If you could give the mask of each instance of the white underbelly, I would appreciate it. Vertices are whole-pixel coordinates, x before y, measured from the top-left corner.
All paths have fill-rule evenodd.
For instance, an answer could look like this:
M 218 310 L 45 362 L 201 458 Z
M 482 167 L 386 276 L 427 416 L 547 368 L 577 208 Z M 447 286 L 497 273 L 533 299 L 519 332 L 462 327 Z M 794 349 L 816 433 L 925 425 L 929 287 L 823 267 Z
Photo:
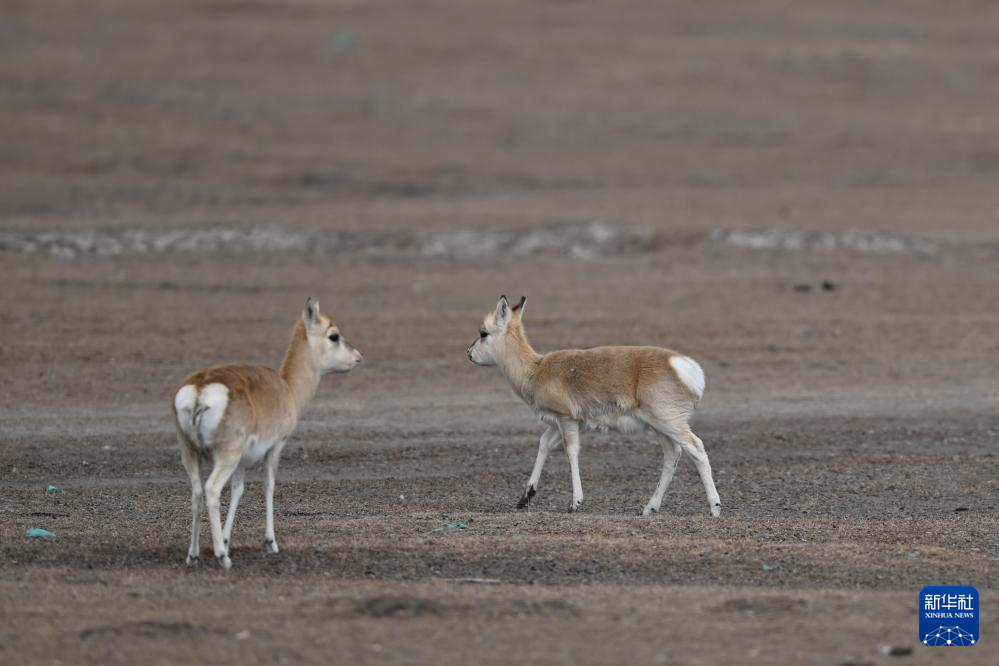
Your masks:
M 646 428 L 646 424 L 636 417 L 626 414 L 614 415 L 616 414 L 601 414 L 603 415 L 588 416 L 584 421 L 586 427 L 592 430 L 614 430 L 626 434 L 632 434 L 640 432 Z
M 542 422 L 546 423 L 548 425 L 559 428 L 560 418 L 556 413 L 543 410 L 538 410 L 537 413 Z
M 249 440 L 248 444 L 241 457 L 241 465 L 245 467 L 252 465 L 260 461 L 267 453 L 279 440 L 271 438 L 264 438 L 253 436 Z
M 644 431 L 647 426 L 645 422 L 629 414 L 599 413 L 595 414 L 591 413 L 583 415 L 579 418 L 585 428 L 592 430 L 614 430 L 626 434 L 634 434 Z M 542 421 L 558 428 L 560 417 L 554 413 L 541 410 L 538 414 Z

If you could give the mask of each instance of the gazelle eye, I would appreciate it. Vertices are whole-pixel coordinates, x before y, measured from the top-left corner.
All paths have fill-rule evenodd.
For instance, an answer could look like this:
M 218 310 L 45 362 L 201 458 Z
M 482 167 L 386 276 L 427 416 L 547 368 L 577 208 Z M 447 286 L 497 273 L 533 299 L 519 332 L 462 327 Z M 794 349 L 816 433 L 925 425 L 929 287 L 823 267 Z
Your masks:
M 488 334 L 489 333 L 484 330 L 480 330 L 480 337 L 481 339 L 485 339 L 488 335 Z
M 329 334 L 328 339 L 332 342 L 337 343 L 340 339 L 340 335 L 337 333 L 333 333 Z

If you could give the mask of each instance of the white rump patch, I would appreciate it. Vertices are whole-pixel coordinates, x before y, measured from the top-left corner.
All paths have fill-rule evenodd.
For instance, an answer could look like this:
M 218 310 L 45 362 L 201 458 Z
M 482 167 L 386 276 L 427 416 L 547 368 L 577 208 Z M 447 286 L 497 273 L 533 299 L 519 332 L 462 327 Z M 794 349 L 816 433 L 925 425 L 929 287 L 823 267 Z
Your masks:
M 185 385 L 179 389 L 176 395 L 174 404 L 175 408 L 177 421 L 180 428 L 190 441 L 197 443 L 197 438 L 193 426 L 193 415 L 197 406 L 198 391 L 196 386 L 192 385 Z
M 680 355 L 674 355 L 668 360 L 680 379 L 687 387 L 699 400 L 703 395 L 705 388 L 705 375 L 700 365 L 695 361 L 688 357 Z
M 199 441 L 204 445 L 210 445 L 224 415 L 229 399 L 229 388 L 222 383 L 213 383 L 202 387 L 198 401 L 198 405 L 193 422 L 195 428 L 199 436 Z
M 178 425 L 191 443 L 201 447 L 209 447 L 223 417 L 229 400 L 229 388 L 220 383 L 213 383 L 200 388 L 194 385 L 185 385 L 178 390 L 174 403 Z

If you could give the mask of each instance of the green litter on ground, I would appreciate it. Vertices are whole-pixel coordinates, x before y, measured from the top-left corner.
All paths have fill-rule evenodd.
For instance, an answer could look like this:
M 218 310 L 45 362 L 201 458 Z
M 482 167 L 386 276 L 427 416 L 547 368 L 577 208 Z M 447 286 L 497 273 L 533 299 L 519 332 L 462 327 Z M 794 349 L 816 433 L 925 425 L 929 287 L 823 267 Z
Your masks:
M 50 484 L 47 488 L 47 494 L 58 494 L 63 493 L 63 490 L 58 486 Z
M 443 525 L 432 530 L 434 532 L 441 533 L 445 533 L 452 530 L 459 529 L 467 529 L 467 524 L 460 522 L 450 522 Z
M 41 528 L 30 528 L 25 531 L 25 536 L 30 538 L 53 539 L 57 540 L 61 538 L 56 534 L 48 530 Z

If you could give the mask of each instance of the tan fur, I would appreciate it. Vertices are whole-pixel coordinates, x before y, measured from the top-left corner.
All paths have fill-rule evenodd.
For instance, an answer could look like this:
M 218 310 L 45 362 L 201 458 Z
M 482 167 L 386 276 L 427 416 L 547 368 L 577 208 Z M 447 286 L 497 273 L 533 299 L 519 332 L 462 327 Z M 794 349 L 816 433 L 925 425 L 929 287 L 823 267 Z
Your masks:
M 580 408 L 595 408 L 622 413 L 633 411 L 662 398 L 664 387 L 672 393 L 672 407 L 678 410 L 678 417 L 690 414 L 696 400 L 687 387 L 681 383 L 668 360 L 677 352 L 657 347 L 620 347 L 606 346 L 583 350 L 568 350 L 552 352 L 542 357 L 529 383 L 533 390 L 535 406 L 563 416 L 577 415 Z
M 293 328 L 286 353 L 279 372 L 264 366 L 237 364 L 223 364 L 209 367 L 189 374 L 177 388 L 192 384 L 199 389 L 211 384 L 224 384 L 229 390 L 229 403 L 216 438 L 219 447 L 226 449 L 241 449 L 249 435 L 282 438 L 291 434 L 297 424 L 298 416 L 312 399 L 319 383 L 318 363 L 310 347 L 303 321 L 298 321 Z M 324 330 L 337 330 L 335 323 L 324 315 L 319 318 Z M 189 442 L 185 436 L 184 442 L 198 451 L 198 442 Z
M 263 366 L 233 364 L 217 365 L 189 374 L 175 392 L 174 415 L 182 451 L 182 459 L 191 479 L 193 512 L 192 538 L 188 563 L 198 559 L 198 535 L 201 501 L 200 460 L 213 460 L 213 470 L 205 484 L 204 493 L 208 507 L 215 555 L 226 569 L 229 565 L 228 542 L 236 507 L 242 492 L 244 469 L 262 458 L 266 466 L 265 492 L 267 508 L 266 545 L 274 553 L 277 549 L 273 534 L 273 484 L 279 457 L 285 442 L 295 429 L 300 414 L 314 397 L 322 374 L 335 371 L 346 372 L 362 360 L 361 354 L 343 339 L 335 322 L 329 317 L 319 313 L 318 304 L 310 298 L 303 316 L 293 327 L 285 356 L 278 372 Z M 224 528 L 219 524 L 218 494 L 231 476 L 233 483 L 229 514 Z M 225 386 L 227 393 L 223 413 L 219 414 L 219 406 L 207 407 L 202 404 L 216 385 Z M 207 412 L 215 425 L 209 433 L 204 423 Z M 182 402 L 184 406 L 183 414 L 177 409 Z
M 588 349 L 561 350 L 540 355 L 529 343 L 523 326 L 524 298 L 519 306 L 510 308 L 504 296 L 495 309 L 484 318 L 479 337 L 469 348 L 468 356 L 479 365 L 497 365 L 508 379 L 515 391 L 542 419 L 560 432 L 547 432 L 542 437 L 534 472 L 519 506 L 525 506 L 535 491 L 535 486 L 548 452 L 564 439 L 574 478 L 573 511 L 582 499 L 576 459 L 579 425 L 618 429 L 626 432 L 651 427 L 694 456 L 708 494 L 712 515 L 717 513 L 719 505 L 702 443 L 689 429 L 689 421 L 701 397 L 680 375 L 672 360 L 694 368 L 703 389 L 703 373 L 691 359 L 669 349 L 650 346 L 607 346 Z M 661 487 L 668 485 L 676 457 L 667 450 Z M 657 510 L 661 495 L 658 488 L 644 513 Z
M 522 308 L 514 310 L 504 332 L 495 325 L 494 312 L 487 315 L 483 325 L 494 334 L 501 333 L 505 336 L 504 355 L 496 362 L 511 381 L 520 397 L 536 410 L 578 419 L 587 412 L 622 414 L 651 407 L 663 414 L 673 411 L 672 418 L 688 419 L 699 400 L 680 379 L 669 361 L 677 352 L 664 348 L 648 346 L 604 346 L 593 348 L 554 351 L 543 355 L 536 352 L 530 344 L 523 327 Z

